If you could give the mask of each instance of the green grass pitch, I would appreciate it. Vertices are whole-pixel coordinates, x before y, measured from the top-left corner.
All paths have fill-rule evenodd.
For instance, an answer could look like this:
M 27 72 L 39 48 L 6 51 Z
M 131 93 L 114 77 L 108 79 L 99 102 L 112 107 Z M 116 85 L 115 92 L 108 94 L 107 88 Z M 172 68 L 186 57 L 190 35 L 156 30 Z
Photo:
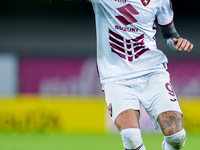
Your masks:
M 0 150 L 123 150 L 123 146 L 122 144 L 121 137 L 118 135 L 110 135 L 112 134 L 104 135 L 75 135 L 53 134 L 13 134 L 9 133 L 7 134 L 4 133 L 0 134 Z M 163 138 L 164 137 L 160 134 L 150 134 L 144 133 L 142 134 L 144 143 L 147 149 L 148 150 L 162 150 L 161 145 Z M 188 132 L 187 137 L 186 146 L 181 150 L 199 150 L 200 148 L 200 134 L 193 133 L 189 133 Z

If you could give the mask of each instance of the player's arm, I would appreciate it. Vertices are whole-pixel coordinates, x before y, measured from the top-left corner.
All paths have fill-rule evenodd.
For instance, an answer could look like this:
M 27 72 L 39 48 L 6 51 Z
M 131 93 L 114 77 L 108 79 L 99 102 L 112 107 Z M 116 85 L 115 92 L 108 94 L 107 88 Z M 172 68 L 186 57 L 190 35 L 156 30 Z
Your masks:
M 161 27 L 161 29 L 163 36 L 166 41 L 167 46 L 171 49 L 177 51 L 186 51 L 190 52 L 193 48 L 193 44 L 188 41 L 187 39 L 183 39 L 178 33 L 175 28 L 174 23 L 172 23 L 172 24 L 166 27 L 164 26 Z

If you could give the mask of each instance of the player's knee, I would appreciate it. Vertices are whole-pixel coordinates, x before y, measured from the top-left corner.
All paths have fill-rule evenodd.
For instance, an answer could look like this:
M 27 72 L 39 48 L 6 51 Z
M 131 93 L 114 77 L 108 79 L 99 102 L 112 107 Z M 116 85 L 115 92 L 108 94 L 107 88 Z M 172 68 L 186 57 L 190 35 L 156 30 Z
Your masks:
M 182 130 L 181 131 L 170 136 L 165 136 L 166 145 L 167 144 L 169 144 L 172 148 L 176 150 L 177 149 L 181 149 L 185 144 L 186 137 L 186 133 L 184 129 Z
M 127 128 L 129 129 L 125 129 L 120 132 L 120 134 L 121 134 L 124 146 L 124 148 L 128 150 L 131 149 L 136 149 L 145 150 L 145 147 L 144 147 L 141 135 L 140 129 L 138 128 Z

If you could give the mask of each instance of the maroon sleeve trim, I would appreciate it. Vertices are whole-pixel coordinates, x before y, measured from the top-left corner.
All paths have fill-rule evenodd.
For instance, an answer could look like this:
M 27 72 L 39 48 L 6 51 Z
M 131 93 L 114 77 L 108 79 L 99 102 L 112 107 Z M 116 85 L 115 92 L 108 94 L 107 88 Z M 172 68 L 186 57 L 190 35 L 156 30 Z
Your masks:
M 162 27 L 166 27 L 170 26 L 173 22 L 173 19 L 169 24 L 163 25 L 157 24 Z

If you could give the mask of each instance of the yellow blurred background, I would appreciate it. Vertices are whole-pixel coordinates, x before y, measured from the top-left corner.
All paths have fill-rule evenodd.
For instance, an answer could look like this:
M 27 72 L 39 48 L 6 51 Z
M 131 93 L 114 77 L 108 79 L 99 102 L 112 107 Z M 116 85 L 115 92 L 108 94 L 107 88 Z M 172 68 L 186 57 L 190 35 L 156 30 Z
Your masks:
M 100 96 L 69 96 L 47 95 L 17 95 L 19 96 L 5 97 L 0 97 L 0 132 L 21 132 L 36 133 L 40 132 L 49 133 L 69 133 L 92 134 L 102 134 L 115 132 L 112 127 L 110 119 L 105 102 L 104 101 L 104 97 Z M 184 115 L 184 123 L 186 130 L 194 132 L 200 132 L 200 110 L 199 112 L 200 104 L 200 99 L 188 97 L 189 98 L 179 98 L 180 104 L 182 108 Z

